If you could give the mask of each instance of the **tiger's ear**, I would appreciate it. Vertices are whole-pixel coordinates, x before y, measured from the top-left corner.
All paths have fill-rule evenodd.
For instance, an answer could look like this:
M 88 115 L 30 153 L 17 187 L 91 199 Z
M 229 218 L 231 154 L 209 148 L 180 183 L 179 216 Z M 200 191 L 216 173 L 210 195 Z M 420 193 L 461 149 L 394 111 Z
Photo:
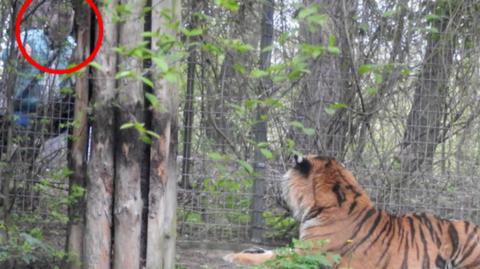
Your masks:
M 309 160 L 301 156 L 295 155 L 294 156 L 295 166 L 294 168 L 300 172 L 305 176 L 307 176 L 310 172 L 312 166 Z

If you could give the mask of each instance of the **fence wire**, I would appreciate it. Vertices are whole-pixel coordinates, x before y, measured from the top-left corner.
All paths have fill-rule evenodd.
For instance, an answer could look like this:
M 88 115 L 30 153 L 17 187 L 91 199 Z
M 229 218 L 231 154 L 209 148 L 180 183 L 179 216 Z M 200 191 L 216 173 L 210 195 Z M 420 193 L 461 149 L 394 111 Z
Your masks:
M 360 91 L 356 90 L 351 79 L 332 74 L 303 77 L 298 83 L 299 87 L 282 96 L 275 96 L 282 105 L 272 105 L 266 114 L 268 142 L 260 147 L 273 153 L 261 175 L 267 186 L 264 195 L 263 223 L 252 223 L 252 203 L 256 198 L 252 188 L 254 180 L 259 180 L 254 170 L 258 165 L 255 159 L 254 125 L 256 104 L 245 110 L 254 99 L 225 87 L 225 92 L 212 94 L 212 83 L 197 78 L 198 87 L 193 94 L 183 101 L 192 103 L 182 115 L 191 117 L 187 122 L 184 117 L 180 142 L 189 143 L 190 153 L 179 152 L 178 225 L 178 241 L 183 242 L 224 242 L 237 243 L 250 241 L 252 228 L 259 225 L 263 232 L 263 243 L 284 243 L 297 234 L 294 222 L 288 219 L 278 185 L 284 172 L 290 167 L 289 158 L 293 151 L 333 156 L 345 163 L 365 188 L 376 205 L 396 214 L 412 211 L 434 213 L 444 218 L 465 219 L 480 223 L 480 204 L 479 191 L 480 138 L 476 131 L 480 124 L 477 105 L 479 97 L 476 87 L 479 77 L 478 68 L 467 77 L 454 76 L 446 78 L 432 77 L 421 70 L 439 68 L 425 64 L 421 68 L 399 78 L 396 72 L 382 74 L 382 78 L 390 90 L 384 92 L 380 89 L 370 90 L 373 78 L 364 75 L 359 82 Z M 369 110 L 362 111 L 361 98 Z M 192 133 L 190 140 L 186 139 L 185 130 Z M 468 57 L 478 54 L 473 49 Z M 178 146 L 185 151 L 185 144 Z
M 444 218 L 467 219 L 480 225 L 480 174 L 480 120 L 479 93 L 476 86 L 480 83 L 478 33 L 462 36 L 465 46 L 454 49 L 451 57 L 445 56 L 449 43 L 430 46 L 425 33 L 413 28 L 402 34 L 409 37 L 400 45 L 406 50 L 401 62 L 389 63 L 385 51 L 357 63 L 337 55 L 327 55 L 309 62 L 311 70 L 294 81 L 274 83 L 269 98 L 258 94 L 259 80 L 240 74 L 237 63 L 250 70 L 257 63 L 242 55 L 226 55 L 223 63 L 213 67 L 216 59 L 210 55 L 201 55 L 188 79 L 196 82 L 191 90 L 182 91 L 179 116 L 177 237 L 179 243 L 209 242 L 238 243 L 251 241 L 253 229 L 261 230 L 263 244 L 284 244 L 297 234 L 297 223 L 291 219 L 282 199 L 278 183 L 290 165 L 290 156 L 295 153 L 317 153 L 336 157 L 351 169 L 377 206 L 399 214 L 410 211 L 432 212 Z M 66 207 L 52 208 L 51 200 L 66 198 L 67 150 L 67 139 L 72 119 L 73 97 L 67 90 L 61 94 L 49 91 L 59 78 L 47 77 L 40 104 L 24 114 L 8 111 L 8 102 L 17 107 L 28 107 L 24 99 L 7 96 L 4 78 L 0 90 L 0 169 L 4 177 L 0 182 L 1 194 L 7 187 L 12 203 L 11 212 L 21 217 L 28 216 L 30 223 L 63 226 Z M 390 48 L 390 40 L 372 39 L 368 30 L 363 38 L 386 51 Z M 261 196 L 256 196 L 254 186 L 257 181 L 262 181 Z M 280 61 L 282 52 L 274 50 L 273 62 Z M 256 134 L 264 132 L 267 141 L 256 141 Z M 428 57 L 421 57 L 434 47 L 439 52 Z M 253 221 L 254 212 L 263 216 L 261 221 Z M 254 201 L 260 199 L 261 208 L 253 208 Z M 259 128 L 258 122 L 266 122 L 266 130 Z M 47 222 L 53 216 L 59 221 L 54 224 Z M 44 229 L 53 233 L 62 229 Z M 263 158 L 254 154 L 261 150 Z

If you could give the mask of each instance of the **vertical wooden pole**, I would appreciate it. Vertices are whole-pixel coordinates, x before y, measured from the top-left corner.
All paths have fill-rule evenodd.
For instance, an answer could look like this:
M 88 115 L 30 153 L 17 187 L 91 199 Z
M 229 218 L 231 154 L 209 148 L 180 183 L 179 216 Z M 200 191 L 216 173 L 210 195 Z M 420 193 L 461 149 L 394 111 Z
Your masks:
M 88 139 L 88 118 L 87 111 L 89 99 L 89 89 L 88 68 L 83 72 L 78 74 L 75 85 L 74 126 L 72 132 L 73 139 L 70 141 L 69 158 L 69 167 L 73 173 L 69 179 L 69 196 L 73 195 L 75 188 L 79 187 L 84 188 L 86 181 L 86 147 Z M 68 225 L 66 251 L 69 254 L 67 267 L 70 269 L 81 269 L 81 260 L 83 249 L 84 223 L 85 201 L 83 196 L 76 201 L 69 205 L 69 221 Z M 75 7 L 75 26 L 77 34 L 77 45 L 74 56 L 75 62 L 79 62 L 87 58 L 90 54 L 91 14 L 90 7 L 84 3 L 77 1 Z
M 134 128 L 120 129 L 123 124 L 136 122 L 144 124 L 144 93 L 142 81 L 137 78 L 125 78 L 118 81 L 117 116 L 118 126 L 114 127 L 118 133 L 115 152 L 115 183 L 114 206 L 114 269 L 133 269 L 140 268 L 141 258 L 141 235 L 143 200 L 141 189 L 142 175 L 142 168 L 145 164 L 145 142 L 140 139 L 138 131 Z M 122 0 L 121 4 L 132 6 L 131 12 L 119 26 L 119 44 L 132 50 L 143 41 L 144 24 L 142 20 L 145 0 Z M 127 70 L 140 75 L 143 70 L 143 59 L 133 56 L 122 55 L 119 59 L 119 72 Z
M 264 222 L 263 215 L 265 208 L 266 178 L 266 159 L 257 147 L 255 153 L 254 160 L 255 162 L 254 167 L 256 174 L 252 192 L 253 192 L 252 211 L 251 216 L 252 220 L 251 235 L 251 240 L 258 243 L 263 241 Z M 273 44 L 273 26 L 274 0 L 266 0 L 263 4 L 262 12 L 261 31 L 261 36 L 259 68 L 266 71 L 271 64 L 271 50 L 264 50 Z M 267 141 L 267 134 L 268 128 L 267 123 L 264 117 L 268 112 L 268 107 L 261 105 L 257 105 L 256 112 L 256 124 L 253 126 L 254 130 L 254 140 L 257 144 L 262 143 Z M 266 97 L 273 86 L 270 78 L 265 78 L 260 81 L 257 94 L 260 96 Z
M 117 33 L 116 24 L 112 19 L 111 12 L 118 4 L 117 0 L 109 0 L 100 8 L 104 21 L 104 43 L 95 60 L 102 66 L 102 70 L 96 70 L 92 102 L 94 115 L 92 126 L 91 158 L 87 168 L 87 186 L 85 230 L 83 254 L 83 269 L 109 269 L 111 265 L 112 217 L 112 205 L 114 185 L 114 142 L 115 138 L 114 111 L 113 107 L 116 93 L 116 83 L 115 79 L 117 60 L 117 56 L 113 49 L 117 44 Z
M 147 243 L 147 254 L 146 269 L 173 269 L 175 261 L 176 205 L 176 156 L 177 134 L 177 122 L 176 118 L 178 105 L 177 100 L 177 90 L 176 86 L 164 80 L 158 80 L 155 86 L 154 93 L 162 105 L 162 110 L 154 110 L 152 116 L 152 128 L 161 137 L 153 142 L 151 149 L 150 166 L 149 205 Z M 179 19 L 180 1 L 174 0 L 152 0 L 152 32 L 176 34 L 167 28 L 169 22 L 162 14 L 162 12 L 168 12 L 174 21 Z M 152 43 L 152 50 L 159 50 L 155 38 Z

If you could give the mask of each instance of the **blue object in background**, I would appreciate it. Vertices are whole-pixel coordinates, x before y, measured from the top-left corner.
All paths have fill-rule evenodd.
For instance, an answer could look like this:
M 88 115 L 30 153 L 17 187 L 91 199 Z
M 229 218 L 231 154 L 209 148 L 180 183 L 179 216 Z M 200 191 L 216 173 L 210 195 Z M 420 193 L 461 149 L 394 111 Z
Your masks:
M 60 89 L 64 87 L 72 86 L 71 80 L 63 81 L 56 75 L 54 85 L 47 85 L 46 77 L 53 76 L 42 72 L 24 60 L 17 63 L 17 75 L 14 94 L 16 123 L 21 126 L 27 126 L 30 122 L 28 114 L 36 111 L 38 105 L 42 103 L 42 100 L 46 100 L 45 96 L 60 96 Z M 56 51 L 53 48 L 52 44 L 49 39 L 44 30 L 36 29 L 32 29 L 21 33 L 22 42 L 24 46 L 28 45 L 31 49 L 31 57 L 38 63 L 43 66 L 47 66 L 53 69 L 65 69 L 69 64 L 70 59 L 76 46 L 75 40 L 69 35 L 62 47 Z M 8 58 L 8 48 L 3 50 L 1 59 L 4 63 Z M 54 64 L 49 66 L 49 62 Z
M 30 121 L 29 115 L 26 114 L 22 112 L 15 112 L 15 124 L 22 127 L 27 127 L 29 125 Z

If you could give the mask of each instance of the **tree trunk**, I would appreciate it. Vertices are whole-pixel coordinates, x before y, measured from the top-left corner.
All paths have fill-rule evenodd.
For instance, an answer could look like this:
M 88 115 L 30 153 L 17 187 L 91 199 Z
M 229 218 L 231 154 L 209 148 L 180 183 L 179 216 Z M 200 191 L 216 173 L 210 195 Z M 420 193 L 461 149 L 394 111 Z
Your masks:
M 207 108 L 208 118 L 206 130 L 206 136 L 215 142 L 217 151 L 226 152 L 228 148 L 237 152 L 241 146 L 238 136 L 231 130 L 235 130 L 235 124 L 229 121 L 228 116 L 232 111 L 230 104 L 237 104 L 248 98 L 249 79 L 235 70 L 234 65 L 244 66 L 246 70 L 250 70 L 255 67 L 256 55 L 251 51 L 241 53 L 233 49 L 226 49 L 225 54 L 218 77 L 216 77 L 216 87 L 211 89 L 207 87 Z M 227 20 L 231 21 L 231 25 L 227 29 L 229 38 L 239 40 L 243 43 L 251 46 L 254 48 L 258 48 L 259 39 L 260 21 L 257 9 L 261 8 L 259 1 L 249 0 L 239 1 L 239 9 Z
M 187 60 L 187 85 L 183 118 L 183 147 L 182 170 L 181 188 L 190 189 L 192 188 L 190 180 L 191 169 L 194 161 L 191 158 L 192 136 L 193 132 L 194 112 L 194 96 L 195 80 L 196 62 L 198 61 L 197 56 L 198 53 L 197 46 L 193 43 L 198 42 L 198 38 L 190 37 L 188 40 L 189 52 L 189 56 Z M 198 25 L 198 15 L 195 13 L 200 11 L 199 7 L 200 0 L 194 0 L 190 2 L 191 9 L 190 12 L 190 22 L 189 29 L 195 29 Z
M 407 178 L 413 173 L 418 170 L 431 170 L 435 151 L 442 138 L 446 131 L 442 126 L 442 121 L 446 113 L 445 108 L 447 104 L 448 84 L 448 79 L 450 78 L 455 47 L 455 34 L 449 31 L 449 25 L 455 25 L 460 16 L 451 17 L 448 10 L 444 10 L 446 14 L 440 14 L 440 19 L 434 25 L 440 33 L 429 33 L 427 43 L 422 69 L 415 84 L 414 101 L 407 119 L 407 124 L 401 148 L 401 153 L 400 157 L 402 177 Z
M 141 264 L 141 233 L 143 200 L 141 188 L 142 178 L 142 167 L 145 163 L 145 142 L 140 139 L 139 133 L 135 128 L 119 129 L 123 124 L 136 122 L 144 123 L 144 99 L 143 82 L 135 78 L 128 78 L 118 81 L 117 116 L 116 120 L 118 124 L 114 129 L 119 132 L 116 140 L 115 151 L 115 184 L 114 207 L 114 254 L 113 269 L 120 269 L 139 268 Z M 125 0 L 122 4 L 130 4 L 132 8 L 131 13 L 119 27 L 119 44 L 131 49 L 143 42 L 144 24 L 137 20 L 142 17 L 145 4 L 145 0 Z M 119 71 L 128 70 L 136 74 L 142 74 L 143 60 L 138 57 L 125 56 L 119 58 Z
M 176 86 L 164 80 L 158 80 L 155 86 L 154 93 L 162 105 L 162 110 L 155 109 L 152 113 L 152 123 L 153 131 L 159 135 L 160 139 L 155 139 L 151 147 L 149 188 L 147 242 L 147 248 L 146 269 L 173 269 L 175 265 L 176 216 L 176 163 L 177 127 L 177 110 L 178 106 Z M 175 34 L 175 32 L 167 28 L 169 21 L 161 15 L 161 11 L 168 11 L 173 22 L 177 22 L 180 17 L 180 2 L 176 0 L 152 0 L 152 31 L 155 32 Z M 153 39 L 152 51 L 159 50 L 157 40 Z
M 104 16 L 104 22 L 105 32 L 103 45 L 96 58 L 103 69 L 95 72 L 94 88 L 92 100 L 94 104 L 94 117 L 92 127 L 91 158 L 88 163 L 87 176 L 86 216 L 83 255 L 83 269 L 109 269 L 111 264 L 112 218 L 112 204 L 114 185 L 114 144 L 116 132 L 114 122 L 114 103 L 116 92 L 116 83 L 114 78 L 116 73 L 117 57 L 113 50 L 117 43 L 117 26 L 110 16 Z M 114 10 L 118 2 L 114 0 L 110 0 L 106 6 L 100 6 L 102 14 L 108 14 L 109 10 Z
M 263 214 L 265 207 L 265 202 L 264 198 L 266 190 L 266 162 L 268 161 L 257 146 L 254 157 L 255 179 L 252 190 L 254 194 L 253 197 L 251 219 L 252 217 L 251 240 L 254 242 L 262 242 L 263 238 L 264 223 Z M 264 70 L 268 69 L 271 64 L 271 50 L 265 49 L 273 45 L 273 30 L 274 0 L 266 0 L 263 4 L 262 10 L 260 54 L 259 69 Z M 253 126 L 254 140 L 257 145 L 263 142 L 267 142 L 267 137 L 268 127 L 265 118 L 268 112 L 268 107 L 259 104 L 256 108 L 256 124 Z M 272 81 L 268 78 L 262 78 L 257 93 L 258 97 L 265 98 L 272 89 Z
M 302 90 L 295 106 L 295 110 L 300 121 L 304 122 L 304 126 L 317 129 L 316 136 L 310 137 L 305 137 L 305 143 L 303 147 L 310 150 L 316 148 L 318 152 L 322 152 L 342 159 L 348 142 L 349 126 L 349 115 L 344 109 L 340 109 L 331 114 L 325 112 L 328 106 L 336 102 L 352 106 L 354 102 L 356 93 L 352 85 L 353 77 L 350 66 L 354 62 L 351 58 L 348 36 L 353 34 L 348 31 L 352 28 L 352 21 L 343 21 L 354 16 L 356 1 L 350 0 L 346 3 L 347 10 L 343 10 L 342 1 L 330 0 L 309 0 L 306 4 L 318 3 L 322 8 L 321 12 L 328 14 L 330 18 L 325 25 L 314 32 L 310 31 L 309 26 L 301 23 L 301 34 L 306 43 L 314 45 L 327 45 L 330 35 L 336 36 L 337 44 L 341 51 L 340 55 L 324 55 L 311 62 L 310 69 L 311 73 L 305 77 L 302 83 Z
M 14 44 L 14 36 L 15 32 L 14 21 L 11 19 L 8 31 L 9 36 L 8 57 L 7 62 L 3 64 L 6 67 L 3 75 L 5 84 L 1 86 L 5 87 L 5 93 L 7 113 L 3 117 L 3 123 L 2 130 L 6 130 L 2 139 L 5 139 L 6 144 L 5 151 L 0 153 L 0 177 L 2 181 L 0 185 L 1 194 L 1 214 L 0 219 L 6 229 L 0 231 L 0 239 L 7 241 L 10 240 L 9 233 L 12 224 L 11 215 L 11 209 L 13 208 L 14 200 L 11 195 L 12 191 L 12 185 L 14 185 L 14 169 L 12 163 L 15 153 L 15 143 L 14 139 L 16 134 L 14 126 L 14 96 L 16 76 L 16 67 L 17 63 L 15 59 L 17 55 Z M 0 266 L 10 269 L 15 267 L 15 259 L 8 257 L 4 263 L 0 264 Z M 17 12 L 17 5 L 12 2 L 12 8 L 13 12 Z M 15 193 L 15 189 L 13 189 L 13 193 Z
M 73 139 L 70 144 L 69 157 L 69 167 L 73 174 L 70 176 L 69 185 L 69 196 L 75 195 L 77 187 L 84 188 L 86 180 L 86 147 L 88 139 L 88 117 L 87 112 L 89 97 L 89 93 L 88 68 L 82 73 L 78 74 L 75 86 L 74 125 L 72 132 Z M 84 197 L 78 197 L 76 201 L 69 205 L 69 221 L 68 225 L 66 250 L 69 255 L 67 267 L 70 269 L 80 269 L 81 265 L 80 260 L 82 256 L 84 229 L 84 224 L 85 202 Z M 91 15 L 90 7 L 86 5 L 79 5 L 75 7 L 76 14 L 75 21 L 77 36 L 77 45 L 74 56 L 77 63 L 87 58 L 90 54 L 90 35 L 91 31 L 90 24 Z

